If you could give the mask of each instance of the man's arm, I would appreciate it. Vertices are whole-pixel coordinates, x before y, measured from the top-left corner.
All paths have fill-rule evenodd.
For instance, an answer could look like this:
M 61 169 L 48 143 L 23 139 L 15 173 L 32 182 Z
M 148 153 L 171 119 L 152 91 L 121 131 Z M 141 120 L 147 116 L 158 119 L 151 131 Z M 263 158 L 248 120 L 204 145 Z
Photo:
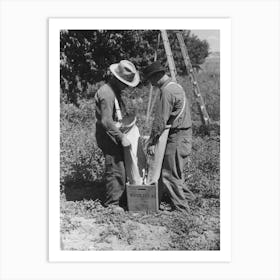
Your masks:
M 171 111 L 172 113 L 173 103 L 171 95 L 167 92 L 162 92 L 159 98 L 158 106 L 156 111 L 155 114 L 155 118 L 153 122 L 151 134 L 149 140 L 149 144 L 147 145 L 155 145 L 158 141 L 159 138 L 163 132 L 170 117 Z
M 113 116 L 113 112 L 114 100 L 113 102 L 108 98 L 102 98 L 100 101 L 100 107 L 101 123 L 105 130 L 108 134 L 114 137 L 120 142 L 121 142 L 123 137 L 123 133 L 117 128 L 114 122 L 112 116 Z

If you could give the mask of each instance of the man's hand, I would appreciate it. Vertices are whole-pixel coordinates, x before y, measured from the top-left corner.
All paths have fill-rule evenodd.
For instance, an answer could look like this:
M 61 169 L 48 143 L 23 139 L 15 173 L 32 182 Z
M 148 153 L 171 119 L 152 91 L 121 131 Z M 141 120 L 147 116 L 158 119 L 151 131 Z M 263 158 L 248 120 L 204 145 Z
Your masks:
M 147 152 L 150 156 L 154 156 L 155 152 L 155 145 L 150 145 L 149 147 L 148 145 Z
M 126 135 L 123 135 L 121 143 L 123 147 L 128 147 L 132 144 L 131 143 L 128 139 Z

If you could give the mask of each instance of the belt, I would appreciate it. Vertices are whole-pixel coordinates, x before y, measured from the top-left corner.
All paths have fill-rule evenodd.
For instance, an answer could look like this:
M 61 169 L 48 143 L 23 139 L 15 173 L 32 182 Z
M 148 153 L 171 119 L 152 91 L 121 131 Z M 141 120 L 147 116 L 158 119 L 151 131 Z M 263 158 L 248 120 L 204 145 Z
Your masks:
M 170 128 L 170 132 L 172 133 L 180 131 L 186 131 L 192 128 L 190 127 L 186 128 Z

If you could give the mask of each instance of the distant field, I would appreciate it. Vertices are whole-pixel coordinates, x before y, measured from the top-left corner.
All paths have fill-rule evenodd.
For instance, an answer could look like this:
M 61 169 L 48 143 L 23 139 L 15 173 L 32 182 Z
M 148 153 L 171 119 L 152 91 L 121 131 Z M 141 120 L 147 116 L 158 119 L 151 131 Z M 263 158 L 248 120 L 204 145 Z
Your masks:
M 213 73 L 218 74 L 220 73 L 220 53 L 216 53 L 218 52 L 211 54 L 206 60 L 202 67 L 203 68 L 205 72 L 209 73 Z

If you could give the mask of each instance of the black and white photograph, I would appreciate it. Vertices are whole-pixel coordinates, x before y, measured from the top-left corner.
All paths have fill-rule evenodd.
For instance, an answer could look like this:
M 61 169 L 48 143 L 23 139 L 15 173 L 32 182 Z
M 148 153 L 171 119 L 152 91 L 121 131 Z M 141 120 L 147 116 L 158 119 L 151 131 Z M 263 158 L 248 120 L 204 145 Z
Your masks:
M 60 85 L 59 108 L 59 230 L 60 250 L 68 252 L 75 251 L 201 251 L 221 252 L 221 171 L 220 84 L 220 29 L 63 29 L 59 28 L 59 77 Z
M 61 237 L 63 250 L 220 250 L 220 71 L 219 30 L 60 30 L 60 37 L 60 111 L 60 145 Z

